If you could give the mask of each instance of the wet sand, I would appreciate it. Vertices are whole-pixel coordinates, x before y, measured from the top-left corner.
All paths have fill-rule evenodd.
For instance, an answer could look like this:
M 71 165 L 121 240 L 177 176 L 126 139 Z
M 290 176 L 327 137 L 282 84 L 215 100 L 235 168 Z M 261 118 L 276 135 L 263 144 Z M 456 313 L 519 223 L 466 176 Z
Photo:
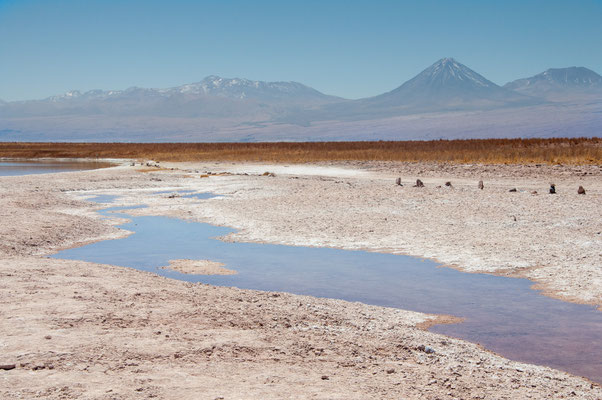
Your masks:
M 201 275 L 232 275 L 236 274 L 236 271 L 223 267 L 223 263 L 207 260 L 199 260 L 180 259 L 176 260 L 170 260 L 169 266 L 164 268 L 179 272 L 184 274 Z
M 341 174 L 325 166 L 297 171 L 292 167 L 275 166 L 276 176 L 242 175 L 271 170 L 269 165 L 168 165 L 180 170 L 141 173 L 129 167 L 54 175 L 0 178 L 0 234 L 1 364 L 16 364 L 13 370 L 0 372 L 2 398 L 365 398 L 602 398 L 602 387 L 553 369 L 509 361 L 470 343 L 421 330 L 434 316 L 340 301 L 184 283 L 125 268 L 73 261 L 47 259 L 43 256 L 74 245 L 127 235 L 113 226 L 120 221 L 103 219 L 95 211 L 100 206 L 80 200 L 97 193 L 120 194 L 119 205 L 149 204 L 149 208 L 131 211 L 137 214 L 167 215 L 230 226 L 242 230 L 226 239 L 380 250 L 433 258 L 470 270 L 489 270 L 507 274 L 539 274 L 548 294 L 600 305 L 601 292 L 595 265 L 600 265 L 600 239 L 594 236 L 601 222 L 591 215 L 600 215 L 600 175 L 583 176 L 556 174 L 509 176 L 510 167 L 504 167 L 485 181 L 487 192 L 476 192 L 475 176 L 452 175 L 453 191 L 435 187 L 450 178 L 450 172 L 422 171 L 427 189 L 394 186 L 394 177 L 408 167 L 410 173 L 403 176 L 404 184 L 414 181 L 415 165 L 360 165 Z M 194 189 L 223 195 L 206 200 L 145 195 L 159 190 Z M 530 192 L 507 193 L 508 185 L 544 190 L 549 179 L 554 179 L 560 193 L 534 202 Z M 534 238 L 522 253 L 514 249 L 515 262 L 507 257 L 516 244 L 507 232 Z M 577 178 L 589 191 L 581 198 L 569 192 Z M 540 263 L 536 253 L 553 251 L 558 262 Z M 541 202 L 553 211 L 553 222 L 543 217 Z M 224 171 L 234 174 L 200 178 L 200 173 Z M 578 251 L 582 264 L 570 262 Z M 509 211 L 521 218 L 507 222 Z M 455 262 L 443 260 L 448 249 Z M 559 265 L 571 269 L 558 275 Z M 472 247 L 476 239 L 482 243 L 476 250 Z M 476 204 L 479 212 L 468 218 Z

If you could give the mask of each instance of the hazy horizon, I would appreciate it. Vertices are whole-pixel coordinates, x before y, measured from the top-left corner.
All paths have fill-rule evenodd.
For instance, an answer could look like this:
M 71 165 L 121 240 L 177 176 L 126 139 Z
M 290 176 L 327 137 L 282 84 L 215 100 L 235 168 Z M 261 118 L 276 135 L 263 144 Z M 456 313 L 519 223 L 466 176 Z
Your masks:
M 0 41 L 0 52 L 5 55 L 0 71 L 0 99 L 7 101 L 41 99 L 73 90 L 123 90 L 131 87 L 166 88 L 199 81 L 209 75 L 264 81 L 296 81 L 326 94 L 352 99 L 374 96 L 394 89 L 442 57 L 452 57 L 501 86 L 510 81 L 535 75 L 549 68 L 581 66 L 602 73 L 602 52 L 593 50 L 602 48 L 602 2 L 543 1 L 492 3 L 466 1 L 450 3 L 426 2 L 327 2 L 285 3 L 266 1 L 250 4 L 239 1 L 224 2 L 92 1 L 83 3 L 69 0 L 58 3 L 28 0 L 18 1 L 0 0 L 0 36 L 11 40 Z
M 218 77 L 227 80 L 247 80 L 256 82 L 277 83 L 299 83 L 314 89 L 316 89 L 302 82 L 294 81 L 290 80 L 276 81 L 271 80 L 263 81 L 248 78 L 244 76 L 221 76 L 213 74 L 201 78 L 193 82 L 184 82 L 168 87 L 146 87 L 143 89 L 167 89 L 180 87 L 189 84 L 201 82 L 210 77 Z M 143 88 L 138 86 L 127 86 L 129 87 L 117 88 L 94 88 L 86 90 L 82 90 L 78 88 L 73 88 L 63 92 L 51 94 L 51 95 L 44 98 L 36 98 L 17 100 L 11 100 L 14 101 L 43 100 L 43 99 L 71 92 L 81 92 L 82 94 L 89 91 L 101 90 L 102 91 L 123 91 L 135 88 Z M 337 95 L 336 93 L 328 93 L 320 92 L 327 95 L 339 97 L 346 100 L 356 100 L 381 95 L 381 93 L 365 97 L 352 99 Z M 393 87 L 383 93 L 396 89 L 399 86 L 403 84 L 428 67 L 428 65 L 414 75 L 403 81 L 398 83 L 396 87 Z M 528 78 L 528 76 L 519 76 L 507 82 L 501 83 L 493 82 L 500 86 L 522 78 Z M 562 69 L 572 67 L 584 67 L 591 70 L 592 69 L 585 66 L 567 66 L 563 67 L 551 67 L 545 69 Z M 445 57 L 440 59 L 450 58 L 462 62 L 454 57 Z M 592 71 L 598 74 L 598 71 L 592 70 Z M 0 100 L 11 101 L 4 99 L 0 98 Z

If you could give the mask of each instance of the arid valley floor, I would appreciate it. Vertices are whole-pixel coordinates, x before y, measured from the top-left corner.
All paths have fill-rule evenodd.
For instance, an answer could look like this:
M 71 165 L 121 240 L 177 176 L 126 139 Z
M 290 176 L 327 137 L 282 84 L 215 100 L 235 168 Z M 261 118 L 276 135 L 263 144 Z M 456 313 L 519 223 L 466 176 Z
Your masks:
M 530 278 L 546 296 L 602 307 L 602 166 L 436 164 L 430 163 L 361 162 L 277 165 L 242 163 L 162 163 L 160 168 L 122 161 L 116 168 L 59 174 L 0 177 L 0 365 L 15 365 L 14 369 L 0 370 L 0 399 L 302 399 L 602 399 L 600 384 L 546 367 L 510 361 L 472 343 L 429 332 L 425 328 L 445 317 L 329 299 L 186 283 L 127 268 L 46 257 L 62 249 L 129 235 L 116 227 L 120 219 L 105 219 L 96 212 L 102 206 L 85 200 L 97 194 L 118 195 L 115 206 L 148 205 L 131 211 L 131 215 L 162 215 L 235 228 L 239 231 L 222 240 L 359 249 L 429 258 L 462 271 Z M 150 194 L 156 191 L 182 189 L 216 193 L 220 196 L 206 200 Z M 547 194 L 550 183 L 555 182 L 558 195 Z M 412 187 L 418 177 L 426 184 L 424 188 Z M 587 195 L 577 195 L 579 184 L 586 188 Z M 425 345 L 436 349 L 436 353 L 424 352 Z M 485 189 L 477 189 L 477 181 L 484 180 Z M 203 266 L 223 273 L 218 265 Z M 399 176 L 403 186 L 394 184 Z

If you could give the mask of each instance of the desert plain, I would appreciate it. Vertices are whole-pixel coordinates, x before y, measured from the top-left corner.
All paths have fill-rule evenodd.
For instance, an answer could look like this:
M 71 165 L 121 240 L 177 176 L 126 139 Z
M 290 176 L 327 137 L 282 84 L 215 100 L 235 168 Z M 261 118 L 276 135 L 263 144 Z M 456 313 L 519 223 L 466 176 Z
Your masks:
M 233 162 L 193 162 L 151 163 L 114 159 L 118 166 L 98 170 L 0 178 L 0 366 L 0 397 L 8 399 L 144 399 L 148 398 L 191 399 L 527 399 L 602 399 L 601 384 L 551 368 L 508 360 L 476 344 L 427 331 L 430 325 L 454 321 L 451 317 L 306 296 L 187 283 L 128 268 L 47 257 L 60 250 L 103 240 L 123 238 L 130 233 L 117 227 L 123 218 L 105 218 L 96 212 L 103 206 L 86 200 L 98 194 L 117 195 L 114 206 L 148 206 L 128 211 L 132 215 L 160 215 L 236 228 L 222 240 L 366 250 L 428 258 L 462 271 L 529 278 L 543 295 L 602 308 L 602 170 L 601 166 L 462 164 L 427 162 L 325 162 L 309 164 L 276 164 Z M 173 260 L 183 271 L 203 267 L 205 273 L 235 273 L 207 260 Z M 218 197 L 201 199 L 151 194 L 172 189 L 215 193 Z M 551 182 L 556 185 L 556 195 L 547 194 Z M 414 187 L 417 178 L 423 180 L 425 187 Z M 586 189 L 586 195 L 577 195 L 579 185 Z

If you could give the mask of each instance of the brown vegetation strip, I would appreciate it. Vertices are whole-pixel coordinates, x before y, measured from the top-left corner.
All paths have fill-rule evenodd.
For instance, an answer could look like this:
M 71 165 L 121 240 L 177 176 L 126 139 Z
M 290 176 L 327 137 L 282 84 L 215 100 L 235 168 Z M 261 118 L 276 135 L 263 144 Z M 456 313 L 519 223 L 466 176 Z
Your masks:
M 602 160 L 602 138 L 556 138 L 554 139 L 508 139 L 409 141 L 339 142 L 285 142 L 263 143 L 0 143 L 0 157 L 17 158 L 121 158 L 164 161 L 243 161 L 276 162 L 357 161 L 434 161 L 458 163 L 536 163 L 559 164 L 600 164 Z

